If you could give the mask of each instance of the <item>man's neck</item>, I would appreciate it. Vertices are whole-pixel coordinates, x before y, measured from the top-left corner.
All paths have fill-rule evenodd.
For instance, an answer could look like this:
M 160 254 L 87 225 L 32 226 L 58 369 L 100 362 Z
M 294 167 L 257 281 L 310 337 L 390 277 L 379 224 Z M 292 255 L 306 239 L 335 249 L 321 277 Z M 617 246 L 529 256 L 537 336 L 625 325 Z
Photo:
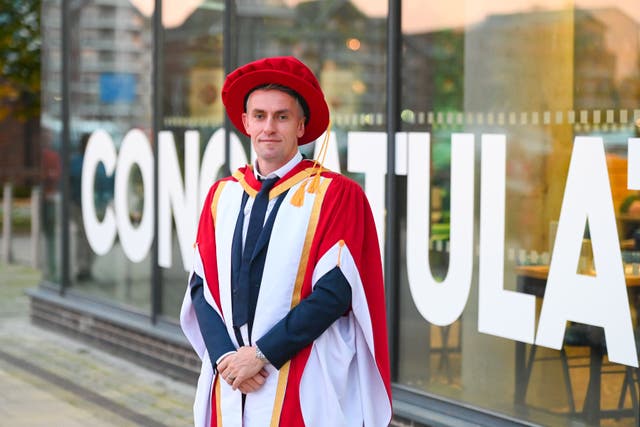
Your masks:
M 282 177 L 295 167 L 303 158 L 300 152 L 296 150 L 296 152 L 292 158 L 284 164 L 279 167 L 275 168 L 266 168 L 260 167 L 260 159 L 256 159 L 254 163 L 254 171 L 257 178 L 266 178 L 274 176 Z

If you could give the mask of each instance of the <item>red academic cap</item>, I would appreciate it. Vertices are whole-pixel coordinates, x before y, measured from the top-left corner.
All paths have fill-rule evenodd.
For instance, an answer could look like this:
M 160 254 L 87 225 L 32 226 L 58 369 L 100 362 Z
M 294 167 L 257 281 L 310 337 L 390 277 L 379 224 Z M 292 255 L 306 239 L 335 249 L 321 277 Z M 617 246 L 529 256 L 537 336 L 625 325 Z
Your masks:
M 307 121 L 304 134 L 298 140 L 298 145 L 304 145 L 317 139 L 327 128 L 329 121 L 329 110 L 322 91 L 317 79 L 311 70 L 303 63 L 293 56 L 266 58 L 254 61 L 238 68 L 227 76 L 222 89 L 222 100 L 231 121 L 239 131 L 247 135 L 242 120 L 242 115 L 245 111 L 245 103 L 247 95 L 256 87 L 268 84 L 277 84 L 288 87 L 298 93 L 307 105 Z

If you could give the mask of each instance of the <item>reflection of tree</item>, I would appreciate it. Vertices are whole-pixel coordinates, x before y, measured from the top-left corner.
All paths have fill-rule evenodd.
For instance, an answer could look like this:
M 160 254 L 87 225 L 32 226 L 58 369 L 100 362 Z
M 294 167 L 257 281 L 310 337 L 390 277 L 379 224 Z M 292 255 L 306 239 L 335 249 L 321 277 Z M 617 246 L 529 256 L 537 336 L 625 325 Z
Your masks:
M 409 109 L 413 111 L 459 111 L 463 110 L 464 90 L 464 34 L 462 30 L 448 29 L 446 30 L 420 34 L 408 34 L 403 36 L 403 50 L 402 109 Z
M 459 29 L 448 29 L 434 32 L 403 35 L 403 56 L 401 110 L 409 113 L 402 124 L 402 130 L 424 130 L 424 125 L 415 120 L 415 115 L 427 112 L 436 112 L 444 115 L 448 112 L 462 111 L 464 107 L 464 32 Z M 432 127 L 431 132 L 431 187 L 432 235 L 440 234 L 441 239 L 448 240 L 448 231 L 450 200 L 451 127 L 441 131 Z M 435 263 L 445 263 L 439 267 L 433 267 L 446 269 L 448 257 L 444 257 Z
M 40 0 L 21 1 L 7 0 L 0 0 L 0 121 L 10 114 L 21 120 L 26 120 L 40 115 Z
M 40 7 L 40 0 L 17 1 L 13 0 L 0 0 L 0 123 L 2 123 L 2 137 L 0 137 L 0 145 L 7 147 L 6 155 L 0 163 L 0 175 L 20 171 L 37 173 L 39 152 L 37 146 L 41 105 L 40 97 L 41 85 L 41 77 L 40 56 L 41 52 Z M 17 176 L 11 176 L 15 184 L 20 184 L 22 180 Z M 25 174 L 25 184 L 31 179 Z

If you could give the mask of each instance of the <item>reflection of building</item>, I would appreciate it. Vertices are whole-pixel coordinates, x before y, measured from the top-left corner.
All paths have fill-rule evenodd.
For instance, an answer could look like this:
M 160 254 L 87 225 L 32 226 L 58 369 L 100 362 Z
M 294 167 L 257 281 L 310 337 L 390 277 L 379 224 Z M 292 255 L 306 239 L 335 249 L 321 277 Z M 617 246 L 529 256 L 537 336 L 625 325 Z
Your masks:
M 528 13 L 490 16 L 466 33 L 465 50 L 465 110 L 506 112 L 567 110 L 572 108 L 572 87 L 567 83 L 573 81 L 573 25 L 573 11 L 536 11 Z
M 326 95 L 333 114 L 337 116 L 348 116 L 358 112 L 368 114 L 382 113 L 384 109 L 380 97 L 385 91 L 384 81 L 381 77 L 385 72 L 385 21 L 381 19 L 374 19 L 365 15 L 349 1 L 333 1 L 329 8 L 321 1 L 301 2 L 296 9 L 297 43 L 294 48 L 294 52 L 299 51 L 300 57 L 314 67 L 323 85 L 327 87 Z
M 640 24 L 616 8 L 594 10 L 538 11 L 516 14 L 492 15 L 465 33 L 461 29 L 404 35 L 403 92 L 414 95 L 402 106 L 416 113 L 430 111 L 482 111 L 488 107 L 496 111 L 519 111 L 592 108 L 603 103 L 622 108 L 637 108 L 640 83 Z M 548 72 L 547 66 L 552 66 L 561 74 L 571 72 L 572 78 L 559 78 Z M 573 80 L 575 90 L 571 93 L 565 82 Z M 559 37 L 575 31 L 575 40 Z
M 43 0 L 42 14 L 41 19 L 41 33 L 48 35 L 42 39 L 42 47 L 41 51 L 42 65 L 41 69 L 42 77 L 41 87 L 43 112 L 42 123 L 43 127 L 53 127 L 54 118 L 61 118 L 61 85 L 62 63 L 61 40 L 62 35 L 60 19 L 61 15 L 60 3 L 52 0 Z
M 246 63 L 259 57 L 287 55 L 294 53 L 289 50 L 294 40 L 295 16 L 294 10 L 288 7 L 283 0 L 258 1 L 254 0 L 237 0 L 236 4 L 235 17 L 237 28 L 243 28 L 233 35 L 237 40 L 238 45 L 244 47 L 237 54 L 236 63 L 241 64 Z
M 511 163 L 509 168 L 512 203 L 523 213 L 519 221 L 525 221 L 531 231 L 530 243 L 544 247 L 544 242 L 534 243 L 546 228 L 549 220 L 557 217 L 563 192 L 563 180 L 550 175 L 538 186 L 531 188 L 532 178 L 567 162 L 571 152 L 564 142 L 573 138 L 577 130 L 572 125 L 590 126 L 617 121 L 624 122 L 620 109 L 637 107 L 640 94 L 637 90 L 640 72 L 639 51 L 639 25 L 617 9 L 583 10 L 537 11 L 529 13 L 490 16 L 467 34 L 465 61 L 465 111 L 493 111 L 504 114 L 504 125 L 525 124 L 529 126 L 513 132 L 509 144 L 511 152 L 522 159 L 520 164 Z M 529 143 L 540 122 L 547 125 L 546 136 L 547 142 L 541 147 L 534 147 Z M 610 111 L 608 119 L 602 111 L 598 119 L 590 110 L 599 110 L 605 104 Z M 514 229 L 520 229 L 523 225 L 519 222 L 509 225 Z M 544 215 L 531 215 L 524 212 L 544 212 Z M 554 156 L 548 156 L 547 152 L 554 152 Z M 525 112 L 525 122 L 520 120 Z
M 617 91 L 614 79 L 616 62 L 615 56 L 605 41 L 606 34 L 613 29 L 596 18 L 594 14 L 584 11 L 576 11 L 575 22 L 574 65 L 575 69 L 574 73 L 576 77 L 574 81 L 575 108 L 592 108 L 596 105 L 609 104 L 616 105 Z
M 640 95 L 640 24 L 617 8 L 602 8 L 604 9 L 582 10 L 576 12 L 576 57 L 580 62 L 576 62 L 576 76 L 581 78 L 585 76 L 586 81 L 576 83 L 576 100 L 586 108 L 591 108 L 599 102 L 606 101 L 606 99 L 581 99 L 596 97 L 612 97 L 611 102 L 616 106 L 622 108 L 637 108 Z M 599 75 L 591 74 L 594 68 L 600 70 Z
M 347 124 L 356 112 L 369 115 L 370 125 L 376 121 L 370 117 L 385 111 L 379 95 L 385 93 L 385 82 L 382 77 L 385 72 L 385 19 L 367 17 L 349 1 L 303 1 L 290 9 L 283 1 L 263 2 L 245 0 L 237 2 L 237 26 L 247 30 L 237 33 L 238 44 L 244 47 L 238 53 L 237 63 L 245 63 L 262 56 L 295 55 L 309 65 L 318 76 L 324 88 L 335 121 Z
M 384 113 L 379 95 L 385 92 L 384 74 L 385 70 L 385 19 L 367 17 L 349 1 L 322 2 L 314 1 L 301 2 L 292 8 L 283 1 L 269 1 L 241 0 L 236 2 L 234 21 L 236 27 L 244 29 L 233 35 L 235 43 L 242 46 L 234 60 L 238 65 L 260 57 L 294 55 L 306 62 L 318 76 L 322 84 L 335 120 L 344 124 L 351 123 L 356 112 L 366 117 L 367 124 L 383 124 L 374 115 Z M 221 53 L 222 39 L 222 15 L 213 10 L 192 15 L 179 27 L 165 31 L 164 43 L 165 51 L 163 56 L 165 65 L 164 85 L 168 88 L 164 96 L 165 125 L 170 126 L 204 123 L 215 126 L 222 122 L 221 100 L 212 98 L 206 103 L 207 93 L 222 85 L 222 56 L 213 52 Z M 190 102 L 186 102 L 181 95 L 186 92 L 191 94 Z M 190 55 L 190 62 L 182 62 L 182 55 Z M 210 29 L 205 34 L 200 29 L 205 25 Z
M 523 110 L 592 109 L 605 103 L 613 108 L 633 108 L 637 107 L 638 85 L 640 78 L 640 25 L 618 9 L 610 8 L 593 10 L 540 11 L 520 14 L 490 16 L 467 34 L 466 52 L 468 76 L 477 75 L 482 81 L 465 91 L 465 107 L 480 111 L 488 104 L 497 111 Z M 513 69 L 513 58 L 522 58 L 520 69 Z M 567 91 L 566 81 L 574 81 L 573 93 Z M 571 40 L 560 36 L 574 33 L 575 37 Z M 556 74 L 548 72 L 548 66 L 557 69 Z
M 151 76 L 149 72 L 151 65 L 151 35 L 149 31 L 149 22 L 127 1 L 112 2 L 97 1 L 72 3 L 70 7 L 71 21 L 75 24 L 71 33 L 70 87 L 71 97 L 71 113 L 74 119 L 73 128 L 75 133 L 89 132 L 95 129 L 97 123 L 103 123 L 120 132 L 125 132 L 134 123 L 143 128 L 149 128 L 151 123 Z M 43 68 L 47 74 L 43 88 L 43 99 L 47 102 L 55 98 L 60 89 L 60 76 L 61 68 L 59 63 L 45 61 L 45 67 L 55 65 L 52 69 Z M 58 27 L 60 8 L 46 6 L 42 19 L 46 26 Z M 43 52 L 51 52 L 59 48 L 60 39 L 49 40 L 45 31 Z M 55 107 L 47 113 L 57 116 Z
M 222 14 L 215 7 L 192 15 L 181 26 L 165 30 L 163 58 L 164 66 L 163 85 L 166 89 L 163 98 L 164 127 L 172 128 L 176 126 L 189 127 L 206 125 L 215 127 L 221 125 L 223 110 L 219 92 L 223 81 L 222 44 Z M 208 31 L 201 31 L 205 27 Z

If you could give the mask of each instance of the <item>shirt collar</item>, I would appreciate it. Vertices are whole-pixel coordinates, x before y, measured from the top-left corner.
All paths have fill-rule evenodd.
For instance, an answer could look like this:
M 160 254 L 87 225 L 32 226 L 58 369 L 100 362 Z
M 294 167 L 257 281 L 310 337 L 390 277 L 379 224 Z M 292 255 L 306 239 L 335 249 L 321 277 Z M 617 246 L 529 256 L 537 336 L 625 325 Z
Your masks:
M 258 172 L 257 163 L 257 158 L 254 162 L 253 168 L 256 179 L 261 180 L 276 177 L 281 178 L 294 168 L 299 162 L 303 160 L 302 154 L 298 150 L 294 157 L 288 162 L 280 168 L 272 172 L 266 176 L 263 175 Z

